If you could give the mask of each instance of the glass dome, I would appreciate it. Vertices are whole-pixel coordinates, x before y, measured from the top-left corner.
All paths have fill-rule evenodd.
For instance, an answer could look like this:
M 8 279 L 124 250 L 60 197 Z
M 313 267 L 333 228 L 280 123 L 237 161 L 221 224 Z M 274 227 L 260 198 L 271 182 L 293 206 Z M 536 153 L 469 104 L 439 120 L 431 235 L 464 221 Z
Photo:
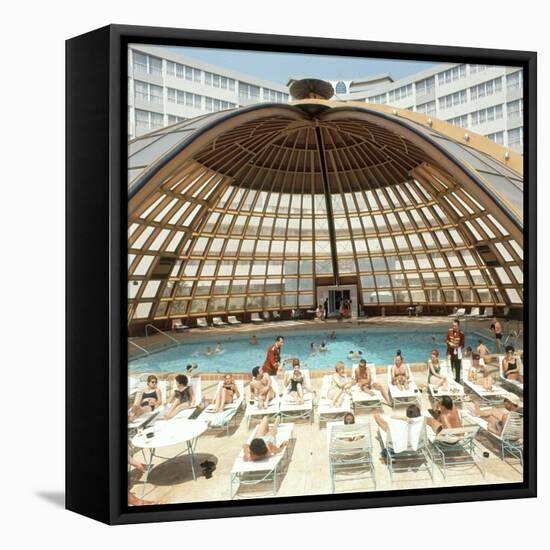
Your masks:
M 440 312 L 463 306 L 522 307 L 523 267 L 523 190 L 522 157 L 484 138 L 423 115 L 380 105 L 311 99 L 286 105 L 266 103 L 198 117 L 147 134 L 129 142 L 128 260 L 129 264 L 128 321 L 130 325 L 184 318 L 316 307 L 320 288 L 356 285 L 358 304 L 367 310 L 418 305 Z

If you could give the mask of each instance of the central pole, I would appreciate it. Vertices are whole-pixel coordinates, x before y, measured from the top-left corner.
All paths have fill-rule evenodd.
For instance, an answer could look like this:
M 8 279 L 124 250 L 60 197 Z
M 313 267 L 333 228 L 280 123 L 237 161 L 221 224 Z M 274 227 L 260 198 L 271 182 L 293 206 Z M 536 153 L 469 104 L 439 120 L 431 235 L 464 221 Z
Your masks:
M 328 172 L 326 162 L 325 150 L 320 126 L 316 125 L 315 128 L 315 132 L 321 167 L 321 174 L 325 198 L 328 223 L 331 252 L 332 263 L 335 285 L 339 287 L 339 274 L 337 257 L 336 236 L 336 232 L 334 222 L 330 188 L 328 178 Z

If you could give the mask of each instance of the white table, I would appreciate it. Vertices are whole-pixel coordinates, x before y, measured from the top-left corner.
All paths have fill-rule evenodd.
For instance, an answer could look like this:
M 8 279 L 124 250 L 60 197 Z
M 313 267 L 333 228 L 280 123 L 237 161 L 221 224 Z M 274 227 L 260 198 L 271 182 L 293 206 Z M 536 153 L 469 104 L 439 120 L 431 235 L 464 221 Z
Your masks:
M 196 476 L 194 464 L 194 448 L 196 440 L 200 435 L 206 431 L 208 427 L 208 423 L 199 419 L 194 420 L 184 419 L 172 419 L 164 421 L 157 421 L 154 425 L 147 428 L 141 433 L 139 433 L 132 438 L 132 443 L 135 447 L 141 448 L 145 458 L 145 449 L 149 450 L 150 454 L 147 466 L 146 478 L 144 483 L 143 494 L 145 493 L 145 487 L 148 481 L 149 474 L 153 460 L 155 456 L 166 459 L 175 458 L 187 451 L 190 458 L 193 479 L 196 480 Z M 182 451 L 173 457 L 163 457 L 155 453 L 160 448 L 174 445 L 186 442 L 186 448 Z M 154 433 L 153 437 L 146 437 L 150 433 Z

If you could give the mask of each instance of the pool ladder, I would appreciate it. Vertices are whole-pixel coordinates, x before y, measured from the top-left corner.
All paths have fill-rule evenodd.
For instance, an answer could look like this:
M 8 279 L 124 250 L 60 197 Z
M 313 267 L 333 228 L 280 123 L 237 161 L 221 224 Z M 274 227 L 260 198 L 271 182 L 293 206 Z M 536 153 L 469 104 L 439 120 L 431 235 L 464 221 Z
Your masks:
M 151 328 L 170 339 L 172 341 L 177 345 L 181 344 L 178 340 L 171 336 L 167 333 L 161 330 L 155 326 L 151 324 L 147 324 L 145 328 L 145 332 L 146 340 L 149 336 L 149 334 L 148 329 Z

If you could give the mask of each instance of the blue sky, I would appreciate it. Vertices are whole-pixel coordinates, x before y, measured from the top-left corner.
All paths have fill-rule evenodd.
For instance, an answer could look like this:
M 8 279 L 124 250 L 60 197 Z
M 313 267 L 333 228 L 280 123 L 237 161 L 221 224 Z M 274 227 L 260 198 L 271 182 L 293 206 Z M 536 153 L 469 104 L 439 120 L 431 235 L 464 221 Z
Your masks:
M 356 58 L 333 56 L 324 56 L 305 54 L 287 54 L 264 52 L 251 52 L 247 51 L 198 48 L 166 47 L 172 51 L 177 51 L 183 55 L 247 74 L 279 83 L 285 85 L 290 77 L 314 77 L 329 80 L 349 80 L 382 73 L 390 73 L 396 80 L 434 66 L 434 63 L 365 58 Z

